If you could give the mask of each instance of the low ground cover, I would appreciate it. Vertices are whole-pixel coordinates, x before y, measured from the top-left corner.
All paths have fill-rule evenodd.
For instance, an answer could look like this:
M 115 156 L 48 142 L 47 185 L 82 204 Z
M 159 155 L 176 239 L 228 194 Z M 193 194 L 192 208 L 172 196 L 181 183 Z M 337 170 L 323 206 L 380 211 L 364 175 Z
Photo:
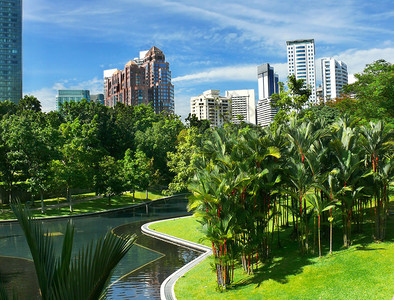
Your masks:
M 241 267 L 236 268 L 233 285 L 223 293 L 218 291 L 215 275 L 211 267 L 213 263 L 212 257 L 204 261 L 179 279 L 175 287 L 177 299 L 311 299 L 391 299 L 394 294 L 394 287 L 390 283 L 394 282 L 394 246 L 392 229 L 388 234 L 386 243 L 371 243 L 367 225 L 365 232 L 356 235 L 352 246 L 348 249 L 341 249 L 341 233 L 338 232 L 333 254 L 328 256 L 327 244 L 323 249 L 323 257 L 319 258 L 314 256 L 300 255 L 297 243 L 290 238 L 291 228 L 283 229 L 281 247 L 276 242 L 273 256 L 252 275 L 244 274 Z M 200 225 L 194 217 L 169 220 L 151 225 L 149 228 L 195 242 L 200 242 L 204 235 L 199 229 Z M 389 220 L 388 228 L 393 228 L 394 223 L 392 216 Z M 209 245 L 208 240 L 203 243 Z
M 71 214 L 65 198 L 54 198 L 45 200 L 46 211 L 43 215 L 40 210 L 32 210 L 31 212 L 33 217 L 44 217 L 65 216 L 104 211 L 110 209 L 120 208 L 144 202 L 146 198 L 146 194 L 145 191 L 135 191 L 135 199 L 134 201 L 132 193 L 125 193 L 111 198 L 111 205 L 108 204 L 108 198 L 100 198 L 92 200 L 83 201 L 84 199 L 88 199 L 94 197 L 94 193 L 86 193 L 73 196 L 73 211 Z M 13 212 L 9 211 L 10 208 L 4 206 L 0 214 L 0 220 L 15 219 Z M 164 197 L 158 192 L 149 192 L 149 201 Z M 35 208 L 40 208 L 40 202 L 35 201 Z M 58 205 L 58 204 L 63 206 L 50 208 L 49 205 Z

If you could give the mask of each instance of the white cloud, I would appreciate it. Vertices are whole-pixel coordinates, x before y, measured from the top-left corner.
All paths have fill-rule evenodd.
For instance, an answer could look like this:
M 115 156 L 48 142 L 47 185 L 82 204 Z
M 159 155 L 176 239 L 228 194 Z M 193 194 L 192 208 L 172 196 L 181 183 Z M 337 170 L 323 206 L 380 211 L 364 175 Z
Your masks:
M 36 97 L 41 103 L 43 112 L 47 112 L 52 111 L 56 109 L 56 98 L 58 90 L 65 89 L 79 89 L 90 90 L 90 94 L 94 94 L 103 93 L 103 83 L 102 79 L 99 79 L 95 77 L 95 78 L 88 80 L 75 83 L 76 79 L 68 80 L 64 80 L 61 82 L 57 82 L 52 85 L 52 87 L 44 87 L 40 89 L 36 90 L 29 91 L 24 94 L 28 95 L 32 95 Z
M 222 67 L 206 70 L 208 71 L 199 72 L 182 76 L 177 77 L 172 80 L 174 83 L 178 82 L 187 81 L 200 82 L 231 81 L 249 81 L 256 80 L 257 76 L 257 65 L 244 65 L 240 66 L 234 66 Z
M 349 74 L 359 73 L 363 71 L 367 64 L 369 64 L 379 59 L 383 59 L 391 63 L 394 63 L 394 47 L 386 47 L 388 48 L 380 49 L 376 48 L 363 50 L 351 49 L 337 55 L 333 57 L 338 60 L 341 60 L 347 64 Z
M 187 117 L 190 112 L 190 95 L 178 94 L 176 92 L 175 97 L 175 112 L 178 116 L 179 114 L 183 120 Z

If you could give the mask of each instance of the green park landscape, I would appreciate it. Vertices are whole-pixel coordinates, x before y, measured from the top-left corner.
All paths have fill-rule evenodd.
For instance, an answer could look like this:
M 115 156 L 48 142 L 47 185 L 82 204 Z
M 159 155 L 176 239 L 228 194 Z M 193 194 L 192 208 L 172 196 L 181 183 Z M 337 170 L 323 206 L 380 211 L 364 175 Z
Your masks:
M 58 112 L 42 113 L 39 100 L 31 96 L 24 97 L 17 105 L 0 101 L 0 172 L 1 220 L 18 218 L 26 236 L 31 250 L 43 299 L 86 299 L 87 295 L 95 299 L 103 295 L 111 268 L 105 268 L 106 278 L 98 278 L 103 269 L 93 269 L 96 263 L 103 265 L 100 254 L 110 256 L 112 269 L 133 244 L 135 236 L 114 237 L 109 234 L 94 245 L 102 251 L 93 255 L 92 245 L 88 246 L 76 260 L 72 260 L 73 226 L 67 226 L 61 256 L 54 253 L 50 238 L 45 238 L 41 226 L 30 218 L 64 216 L 96 212 L 148 202 L 169 195 L 188 192 L 190 217 L 151 224 L 151 229 L 212 247 L 214 254 L 177 281 L 174 289 L 178 299 L 389 299 L 394 296 L 394 195 L 393 169 L 394 139 L 394 66 L 382 60 L 369 64 L 362 73 L 356 75 L 358 81 L 346 87 L 341 97 L 328 103 L 305 108 L 311 91 L 303 88 L 303 81 L 289 76 L 288 87 L 272 97 L 279 111 L 270 127 L 264 128 L 244 123 L 236 125 L 229 122 L 220 128 L 211 128 L 208 122 L 189 115 L 184 125 L 176 115 L 155 114 L 150 106 L 126 106 L 119 104 L 113 108 L 90 102 L 65 103 Z M 82 282 L 86 288 L 86 294 L 83 290 L 77 283 Z M 8 296 L 0 288 L 0 298 Z

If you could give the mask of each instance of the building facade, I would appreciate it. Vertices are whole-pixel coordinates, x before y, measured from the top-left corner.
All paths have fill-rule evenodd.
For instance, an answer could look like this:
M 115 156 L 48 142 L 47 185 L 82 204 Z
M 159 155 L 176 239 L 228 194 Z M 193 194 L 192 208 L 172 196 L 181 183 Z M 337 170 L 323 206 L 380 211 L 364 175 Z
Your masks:
M 230 121 L 231 117 L 231 99 L 229 98 L 220 96 L 219 90 L 208 90 L 202 93 L 204 94 L 191 98 L 191 114 L 196 116 L 200 120 L 206 119 L 210 121 L 210 126 L 213 127 L 222 126 L 226 122 Z
M 171 82 L 171 73 L 169 67 L 169 63 L 165 61 L 165 56 L 163 52 L 156 47 L 152 47 L 145 55 L 142 66 L 145 70 L 145 80 L 148 87 L 148 101 L 152 106 L 156 114 L 157 113 L 165 112 L 173 114 L 175 110 L 174 101 L 174 87 Z
M 305 83 L 305 87 L 310 89 L 312 93 L 309 99 L 309 103 L 316 103 L 316 82 L 315 59 L 315 50 L 314 39 L 308 39 L 302 40 L 287 41 L 287 49 L 288 71 L 289 76 L 294 75 L 297 80 L 304 79 Z
M 261 126 L 268 126 L 273 120 L 278 110 L 271 105 L 271 95 L 275 93 L 279 93 L 279 79 L 278 75 L 274 73 L 274 68 L 267 63 L 262 65 L 258 66 L 257 70 L 258 80 L 258 95 L 259 95 L 256 112 L 257 118 L 257 124 Z
M 90 101 L 102 104 L 103 106 L 104 104 L 104 94 L 93 94 L 91 95 L 90 96 Z
M 343 87 L 348 84 L 348 75 L 347 66 L 344 62 L 335 60 L 334 58 L 321 58 L 322 82 L 322 97 L 323 101 L 327 101 L 339 97 Z
M 231 121 L 235 124 L 240 124 L 242 121 L 253 124 L 256 124 L 256 112 L 255 97 L 255 93 L 254 89 L 246 89 L 244 90 L 234 90 L 225 92 L 225 98 L 231 99 Z
M 112 107 L 118 102 L 128 105 L 150 104 L 156 113 L 166 112 L 167 113 L 174 113 L 174 87 L 171 82 L 171 73 L 169 69 L 169 63 L 165 61 L 165 56 L 161 50 L 153 46 L 149 51 L 140 51 L 140 57 L 128 62 L 123 70 L 112 69 L 104 71 L 104 91 L 105 105 Z
M 22 97 L 22 0 L 0 0 L 0 9 L 1 13 L 0 18 L 0 101 L 9 100 L 17 104 Z
M 115 70 L 113 73 L 108 71 L 107 74 L 104 85 L 105 95 L 105 106 L 114 107 L 117 102 L 123 103 L 124 105 L 131 106 L 135 106 L 141 104 L 148 104 L 148 88 L 145 79 L 145 70 L 133 61 L 129 61 L 125 66 L 123 70 Z
M 58 94 L 56 98 L 56 109 L 59 110 L 61 106 L 64 102 L 78 102 L 82 100 L 83 99 L 87 99 L 85 100 L 90 101 L 90 91 L 88 90 L 58 90 Z

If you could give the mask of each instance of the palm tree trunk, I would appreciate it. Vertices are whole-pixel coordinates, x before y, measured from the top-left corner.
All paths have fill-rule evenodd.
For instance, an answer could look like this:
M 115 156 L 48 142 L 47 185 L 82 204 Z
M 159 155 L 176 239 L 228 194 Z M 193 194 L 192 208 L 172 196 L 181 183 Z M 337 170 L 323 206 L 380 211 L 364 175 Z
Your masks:
M 319 253 L 319 257 L 321 257 L 321 243 L 320 226 L 321 222 L 320 217 L 320 213 L 318 216 L 318 239 Z
M 330 248 L 329 253 L 332 254 L 332 234 L 333 224 L 332 211 L 332 207 L 330 210 Z

